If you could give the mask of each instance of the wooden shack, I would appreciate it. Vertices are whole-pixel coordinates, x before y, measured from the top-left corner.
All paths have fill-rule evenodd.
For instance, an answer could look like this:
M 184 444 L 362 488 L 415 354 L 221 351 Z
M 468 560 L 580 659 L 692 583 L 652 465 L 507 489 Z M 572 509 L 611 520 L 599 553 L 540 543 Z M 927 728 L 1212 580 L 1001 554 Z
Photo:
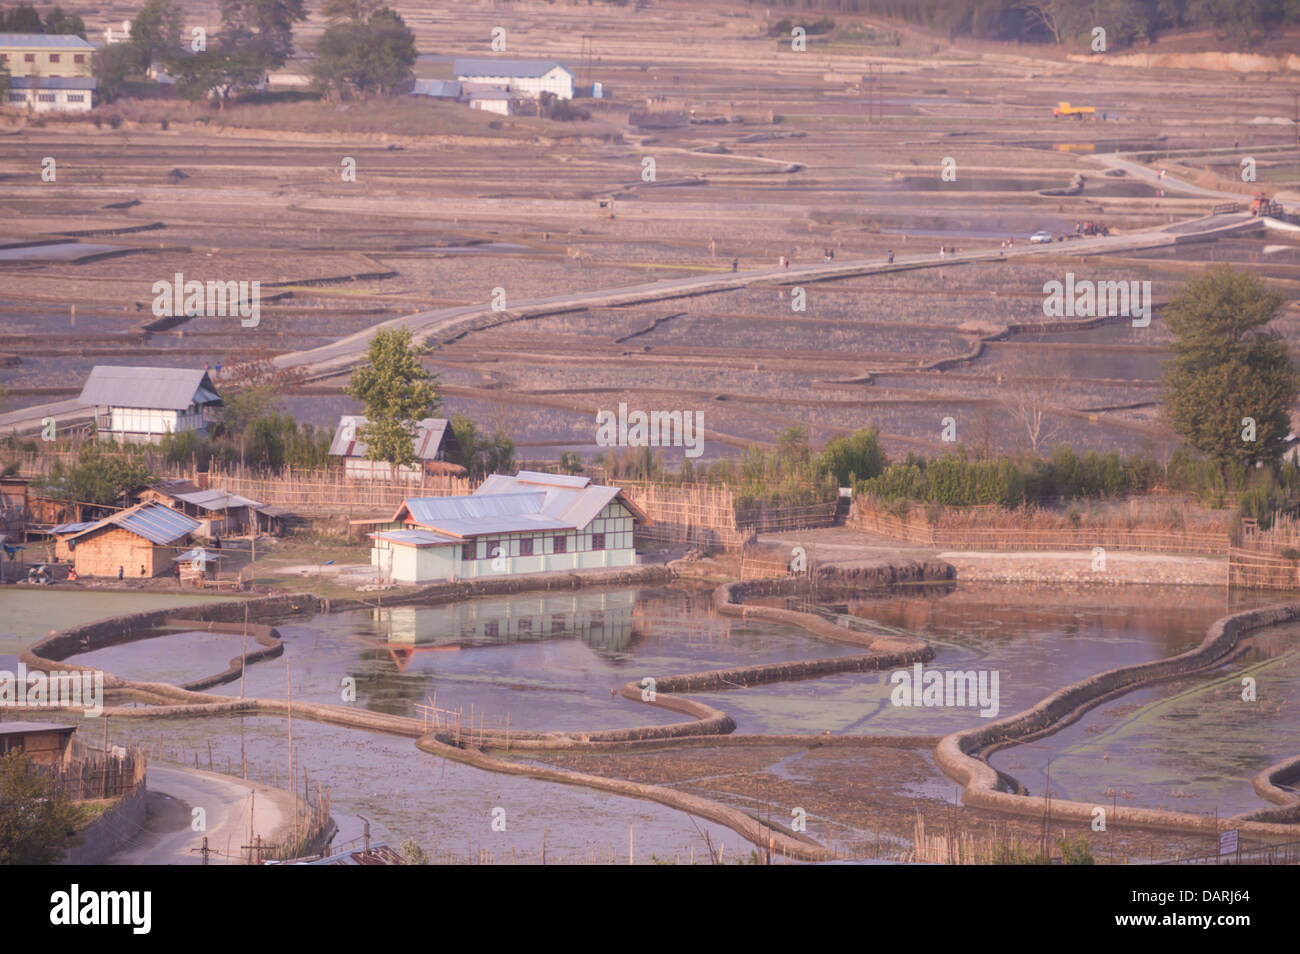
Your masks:
M 265 514 L 266 505 L 220 488 L 204 489 L 187 480 L 160 481 L 137 494 L 140 501 L 158 503 L 175 509 L 199 521 L 198 535 L 207 538 L 240 535 L 254 531 L 278 532 L 279 518 L 273 514 Z
M 181 583 L 200 586 L 206 581 L 216 580 L 219 563 L 219 557 L 201 548 L 194 548 L 174 558 L 173 562 L 178 570 L 178 576 Z
M 24 752 L 33 763 L 44 765 L 58 765 L 64 761 L 70 739 L 76 730 L 74 726 L 56 723 L 15 721 L 11 722 L 0 722 L 0 756 L 15 750 Z
M 190 537 L 199 528 L 199 521 L 161 504 L 145 503 L 116 513 L 69 537 L 67 541 L 78 576 L 117 577 L 120 569 L 125 578 L 153 577 L 174 572 L 173 557 L 189 547 Z

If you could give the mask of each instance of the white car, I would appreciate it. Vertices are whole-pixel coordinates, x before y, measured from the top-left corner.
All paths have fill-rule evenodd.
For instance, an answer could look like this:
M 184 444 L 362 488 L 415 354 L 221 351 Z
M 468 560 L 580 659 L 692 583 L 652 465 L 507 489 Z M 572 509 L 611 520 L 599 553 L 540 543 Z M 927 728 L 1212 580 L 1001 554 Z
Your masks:
M 1029 240 L 1031 244 L 1036 244 L 1049 243 L 1053 241 L 1053 236 L 1051 232 L 1045 230 L 1041 230 L 1034 233 Z

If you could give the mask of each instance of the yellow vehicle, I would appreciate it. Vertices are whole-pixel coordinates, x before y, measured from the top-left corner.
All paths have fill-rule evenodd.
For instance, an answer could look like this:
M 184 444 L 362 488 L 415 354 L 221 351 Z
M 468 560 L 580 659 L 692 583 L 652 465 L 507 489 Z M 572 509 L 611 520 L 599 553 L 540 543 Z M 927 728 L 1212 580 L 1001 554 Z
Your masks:
M 1081 107 L 1073 106 L 1068 102 L 1060 101 L 1053 110 L 1054 117 L 1069 116 L 1073 116 L 1080 119 L 1086 114 L 1091 115 L 1096 113 L 1095 107 Z

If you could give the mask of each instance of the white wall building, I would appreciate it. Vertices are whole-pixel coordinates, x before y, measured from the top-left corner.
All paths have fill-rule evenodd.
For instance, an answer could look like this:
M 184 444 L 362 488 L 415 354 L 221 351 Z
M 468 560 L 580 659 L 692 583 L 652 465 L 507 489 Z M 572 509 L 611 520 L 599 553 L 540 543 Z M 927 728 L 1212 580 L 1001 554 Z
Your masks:
M 383 528 L 373 531 L 372 561 L 383 579 L 411 583 L 634 565 L 636 561 L 633 533 L 634 524 L 648 522 L 644 514 L 615 487 L 592 484 L 588 478 L 520 471 L 516 476 L 492 475 L 471 496 L 408 498 Z
M 10 79 L 10 88 L 7 98 L 7 105 L 14 107 L 26 107 L 35 112 L 89 111 L 92 107 L 96 80 L 88 77 L 14 76 Z
M 208 409 L 220 406 L 222 402 L 205 370 L 146 367 L 95 366 L 88 378 L 80 397 L 81 404 L 94 406 L 98 437 L 124 443 L 160 443 L 164 434 L 190 430 L 205 433 L 208 421 Z
M 422 477 L 443 476 L 461 476 L 466 474 L 465 467 L 450 461 L 447 457 L 458 455 L 460 450 L 450 423 L 446 419 L 426 418 L 414 423 L 413 444 L 414 464 L 397 466 L 395 475 L 393 465 L 386 461 L 367 459 L 368 446 L 359 436 L 367 421 L 364 415 L 342 415 L 328 453 L 342 462 L 346 476 L 352 479 L 400 479 L 418 482 Z
M 542 92 L 549 92 L 561 99 L 573 99 L 575 75 L 556 61 L 503 58 L 477 58 L 454 60 L 453 69 L 458 81 L 502 87 L 523 97 L 537 99 Z
M 519 97 L 510 91 L 499 87 L 484 87 L 470 88 L 467 83 L 465 95 L 470 108 L 507 116 L 516 112 Z

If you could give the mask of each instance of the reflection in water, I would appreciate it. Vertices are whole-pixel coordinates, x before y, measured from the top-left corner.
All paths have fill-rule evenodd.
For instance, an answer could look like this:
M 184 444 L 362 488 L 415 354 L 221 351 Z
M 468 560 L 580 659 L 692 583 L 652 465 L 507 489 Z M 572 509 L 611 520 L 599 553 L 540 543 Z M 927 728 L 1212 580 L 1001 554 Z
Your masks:
M 437 621 L 437 629 L 420 624 L 428 621 L 427 610 L 411 606 L 372 609 L 370 613 L 373 633 L 354 637 L 361 642 L 386 649 L 400 671 L 405 671 L 417 654 L 454 651 L 470 646 L 502 646 L 533 640 L 577 638 L 597 651 L 620 652 L 628 650 L 633 641 L 636 607 L 635 590 L 620 590 L 591 594 L 549 594 L 535 597 L 522 595 L 507 601 L 468 601 L 452 605 Z

